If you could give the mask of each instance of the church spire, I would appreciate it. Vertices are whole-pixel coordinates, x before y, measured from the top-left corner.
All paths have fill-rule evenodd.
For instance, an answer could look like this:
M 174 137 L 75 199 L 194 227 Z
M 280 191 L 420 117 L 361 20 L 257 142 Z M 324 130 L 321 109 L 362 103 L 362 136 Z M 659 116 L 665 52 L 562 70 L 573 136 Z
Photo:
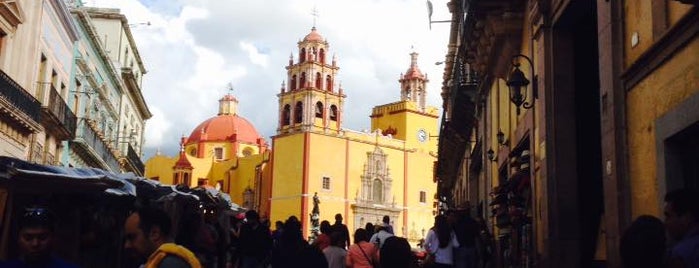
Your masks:
M 416 102 L 420 110 L 424 110 L 426 106 L 425 100 L 426 98 L 426 84 L 428 81 L 427 76 L 422 73 L 417 64 L 418 53 L 414 51 L 410 53 L 411 59 L 410 67 L 408 69 L 405 73 L 400 75 L 399 81 L 401 85 L 401 101 L 411 101 Z
M 238 100 L 234 97 L 232 93 L 233 91 L 233 87 L 231 83 L 229 83 L 227 87 L 228 87 L 228 93 L 223 97 L 219 100 L 219 110 L 218 115 L 235 115 L 237 114 L 237 110 Z

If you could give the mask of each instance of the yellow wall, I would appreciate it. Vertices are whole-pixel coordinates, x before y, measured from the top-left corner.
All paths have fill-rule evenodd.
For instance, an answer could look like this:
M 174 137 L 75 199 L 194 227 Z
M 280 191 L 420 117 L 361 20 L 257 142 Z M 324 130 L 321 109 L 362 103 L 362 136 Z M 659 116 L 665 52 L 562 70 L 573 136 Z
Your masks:
M 651 1 L 646 1 L 628 0 L 624 2 L 624 12 L 626 15 L 624 25 L 625 29 L 623 43 L 624 43 L 625 57 L 624 66 L 627 67 L 631 65 L 641 54 L 651 46 L 653 42 L 652 29 L 652 5 Z M 636 47 L 632 47 L 631 42 L 633 33 L 637 33 L 639 42 Z
M 291 214 L 301 219 L 301 199 L 303 172 L 304 171 L 303 164 L 304 132 L 297 134 L 280 136 L 273 138 L 273 154 L 272 187 L 270 204 L 270 221 L 275 222 L 278 220 L 285 221 Z
M 367 153 L 373 152 L 378 145 L 387 156 L 387 162 L 392 180 L 392 194 L 386 198 L 389 202 L 395 200 L 397 207 L 403 209 L 400 217 L 394 220 L 394 230 L 399 233 L 404 230 L 410 239 L 411 232 L 416 240 L 422 236 L 421 229 L 427 230 L 433 225 L 432 204 L 437 185 L 432 181 L 432 167 L 435 159 L 428 151 L 436 152 L 436 145 L 430 150 L 417 150 L 406 146 L 405 142 L 378 134 L 347 131 L 338 136 L 311 132 L 275 137 L 274 142 L 274 158 L 271 221 L 284 220 L 293 214 L 304 222 L 304 235 L 308 236 L 309 215 L 313 206 L 312 195 L 317 192 L 320 200 L 320 220 L 327 220 L 332 223 L 336 213 L 342 213 L 345 222 L 351 231 L 364 226 L 355 226 L 355 219 L 351 207 L 360 193 L 361 177 L 367 164 Z M 303 165 L 304 135 L 308 135 L 307 154 L 308 161 L 306 186 L 308 191 L 302 192 L 304 172 Z M 330 177 L 330 190 L 322 189 L 322 177 Z M 419 202 L 419 191 L 425 191 L 427 199 L 424 203 Z M 303 203 L 306 215 L 302 215 L 301 194 L 307 197 Z M 436 126 L 436 119 L 432 117 L 432 123 Z M 410 210 L 406 215 L 405 208 Z M 423 127 L 429 131 L 430 127 Z
M 699 53 L 699 40 L 695 37 L 688 45 L 643 80 L 627 93 L 627 105 L 626 109 L 627 121 L 627 133 L 629 152 L 629 173 L 631 188 L 631 206 L 633 218 L 643 214 L 660 215 L 663 208 L 659 208 L 658 197 L 665 193 L 659 193 L 656 180 L 656 163 L 655 120 L 666 113 L 693 94 L 699 93 L 699 62 L 696 57 Z

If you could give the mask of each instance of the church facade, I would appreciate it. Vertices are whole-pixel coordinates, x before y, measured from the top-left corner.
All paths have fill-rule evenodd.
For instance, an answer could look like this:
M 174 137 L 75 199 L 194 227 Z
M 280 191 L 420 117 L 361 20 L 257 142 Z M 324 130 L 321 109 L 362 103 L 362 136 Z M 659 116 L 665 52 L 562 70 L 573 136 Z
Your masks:
M 336 80 L 339 70 L 336 57 L 330 57 L 329 45 L 314 27 L 298 44 L 298 56 L 291 55 L 287 67 L 287 77 L 278 94 L 279 116 L 277 132 L 272 138 L 271 148 L 259 134 L 253 125 L 237 113 L 237 101 L 230 93 L 219 100 L 219 113 L 196 127 L 188 137 L 182 137 L 179 155 L 171 157 L 158 154 L 146 162 L 145 177 L 158 180 L 167 184 L 184 184 L 190 187 L 217 187 L 229 194 L 234 202 L 246 208 L 258 210 L 272 222 L 285 220 L 292 215 L 302 220 L 305 238 L 310 235 L 310 219 L 314 194 L 318 195 L 320 219 L 334 222 L 334 214 L 341 213 L 351 232 L 369 222 L 379 223 L 384 215 L 390 216 L 396 234 L 415 241 L 423 237 L 433 224 L 433 205 L 436 187 L 433 177 L 433 167 L 437 152 L 438 108 L 425 105 L 428 78 L 417 67 L 417 53 L 411 53 L 411 63 L 406 73 L 400 75 L 396 89 L 401 97 L 394 102 L 377 106 L 371 110 L 371 131 L 355 131 L 343 128 L 343 119 L 349 115 L 345 113 L 345 92 Z
M 342 87 L 332 87 L 339 69 L 336 58 L 328 62 L 329 45 L 314 27 L 308 35 L 298 43 L 298 57 L 296 62 L 291 58 L 287 67 L 288 87 L 283 86 L 278 96 L 280 118 L 277 133 L 272 139 L 273 147 L 269 214 L 271 221 L 284 220 L 292 215 L 298 216 L 304 225 L 304 237 L 309 235 L 310 214 L 313 207 L 313 195 L 317 194 L 320 204 L 320 220 L 327 220 L 332 223 L 336 213 L 341 213 L 350 230 L 362 227 L 369 222 L 378 223 L 385 214 L 390 216 L 396 234 L 412 240 L 419 240 L 433 224 L 433 198 L 436 188 L 433 178 L 433 163 L 436 159 L 437 141 L 430 137 L 438 133 L 437 127 L 438 109 L 425 105 L 427 77 L 421 73 L 417 65 L 417 53 L 411 53 L 411 64 L 407 72 L 399 78 L 400 99 L 395 102 L 374 107 L 371 114 L 371 132 L 354 131 L 342 128 L 343 117 L 348 116 L 344 111 L 345 95 Z

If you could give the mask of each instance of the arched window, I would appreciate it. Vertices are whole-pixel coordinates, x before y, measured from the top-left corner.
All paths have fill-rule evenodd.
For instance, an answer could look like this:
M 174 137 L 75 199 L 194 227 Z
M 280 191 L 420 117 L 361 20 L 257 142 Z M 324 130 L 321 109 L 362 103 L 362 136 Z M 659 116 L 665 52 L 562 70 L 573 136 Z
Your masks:
M 315 117 L 318 118 L 323 118 L 323 107 L 324 109 L 322 102 L 318 102 L 316 103 L 315 112 Z
M 178 185 L 180 183 L 179 178 L 179 172 L 175 172 L 173 176 L 173 185 Z
M 315 82 L 315 86 L 317 89 L 321 89 L 322 87 L 322 76 L 320 72 L 318 72 L 316 73 Z
M 183 184 L 189 187 L 191 185 L 190 182 L 190 174 L 186 172 L 184 173 L 183 174 Z
M 297 102 L 295 107 L 294 114 L 294 123 L 300 123 L 302 122 L 303 114 L 303 103 L 301 102 Z
M 290 86 L 290 90 L 292 91 L 296 89 L 297 87 L 297 82 L 296 84 L 297 78 L 297 76 L 295 75 L 293 75 L 291 81 Z
M 306 56 L 306 52 L 305 48 L 302 48 L 299 53 L 299 63 L 301 63 L 305 62 Z
M 332 86 L 332 79 L 330 75 L 327 75 L 326 78 L 326 89 L 327 91 L 331 91 L 331 93 L 333 89 Z
M 372 197 L 373 201 L 378 202 L 383 202 L 383 190 L 382 183 L 379 179 L 375 179 L 373 182 L 372 189 Z
M 330 110 L 330 114 L 329 116 L 331 121 L 337 121 L 337 115 L 338 111 L 337 110 L 337 106 L 333 105 L 331 105 Z
M 306 73 L 304 72 L 302 73 L 301 74 L 299 86 L 299 88 L 305 88 L 306 86 Z
M 323 48 L 321 48 L 319 54 L 319 61 L 323 64 L 325 64 L 325 52 Z
M 291 113 L 289 104 L 286 104 L 283 109 L 282 114 L 282 126 L 285 126 L 290 124 L 290 115 Z

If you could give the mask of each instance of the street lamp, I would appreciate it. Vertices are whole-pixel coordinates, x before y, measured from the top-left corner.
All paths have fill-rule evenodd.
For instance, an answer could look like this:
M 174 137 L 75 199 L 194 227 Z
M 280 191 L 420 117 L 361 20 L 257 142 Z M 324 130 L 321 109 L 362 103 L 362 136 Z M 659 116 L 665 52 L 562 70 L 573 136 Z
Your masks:
M 530 58 L 522 54 L 513 55 L 511 64 L 513 68 L 506 83 L 509 88 L 509 96 L 510 100 L 516 107 L 517 114 L 520 115 L 520 107 L 527 109 L 532 108 L 534 104 L 534 100 L 538 98 L 538 81 L 537 77 L 534 73 L 534 69 L 533 64 Z M 530 82 L 519 68 L 520 64 L 517 60 L 519 58 L 523 58 L 530 64 L 532 79 L 532 94 L 534 99 L 529 101 L 526 100 L 527 96 L 527 87 L 530 83 Z
M 497 140 L 500 145 L 505 146 L 506 144 L 505 137 L 504 137 L 505 135 L 500 129 L 496 135 L 497 139 Z
M 485 153 L 487 154 L 487 158 L 491 161 L 495 161 L 497 160 L 495 154 L 495 153 L 492 148 L 488 148 L 490 149 Z

